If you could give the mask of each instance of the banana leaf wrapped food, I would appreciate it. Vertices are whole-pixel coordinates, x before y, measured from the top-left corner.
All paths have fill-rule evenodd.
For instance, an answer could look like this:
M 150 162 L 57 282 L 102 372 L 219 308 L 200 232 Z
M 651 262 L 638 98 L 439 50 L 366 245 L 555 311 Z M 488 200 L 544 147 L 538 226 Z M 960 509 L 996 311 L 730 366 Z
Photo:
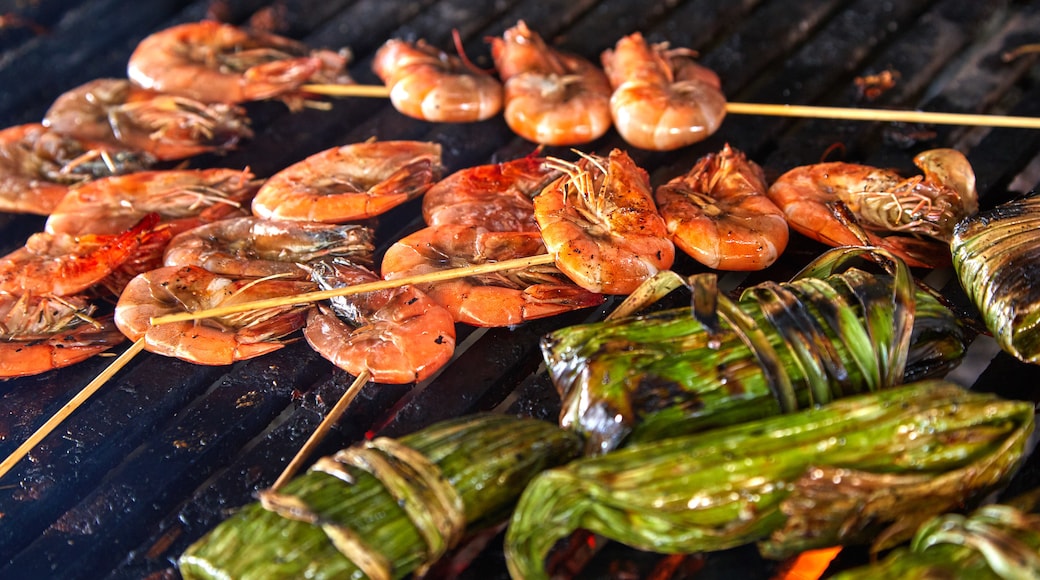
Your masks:
M 706 315 L 698 315 L 698 307 L 671 309 L 651 314 L 563 328 L 544 337 L 541 344 L 547 370 L 562 399 L 561 425 L 579 431 L 588 438 L 590 454 L 614 449 L 627 437 L 630 442 L 658 439 L 802 409 L 848 395 L 877 390 L 947 372 L 959 363 L 973 335 L 955 314 L 915 284 L 907 265 L 886 251 L 867 248 L 838 248 L 825 253 L 789 283 L 763 283 L 746 289 L 736 303 L 693 280 L 694 302 L 715 302 Z M 887 261 L 891 272 L 871 273 L 851 265 L 853 259 L 866 255 Z
M 1027 363 L 1040 364 L 1040 238 L 1036 233 L 1040 225 L 1040 194 L 1005 203 L 967 218 L 957 224 L 951 244 L 954 267 L 964 290 L 982 315 L 984 323 L 1004 351 Z
M 309 578 L 313 579 L 352 578 L 391 579 L 422 571 L 461 539 L 465 532 L 505 521 L 524 486 L 535 474 L 576 457 L 581 451 L 580 437 L 545 421 L 487 414 L 445 421 L 398 439 L 378 438 L 321 459 L 307 472 L 277 490 L 260 492 L 260 502 L 249 504 L 188 548 L 178 561 L 183 578 L 233 578 L 240 579 Z
M 581 528 L 638 549 L 669 553 L 690 553 L 724 549 L 755 542 L 765 557 L 781 558 L 810 549 L 841 544 L 870 543 L 878 550 L 907 539 L 924 520 L 971 503 L 1004 482 L 1019 463 L 1035 420 L 1032 403 L 1001 400 L 994 395 L 974 393 L 946 381 L 928 380 L 838 400 L 821 407 L 685 436 L 630 445 L 603 455 L 587 457 L 540 474 L 525 488 L 508 527 L 505 541 L 507 564 L 513 577 L 530 580 L 545 578 L 544 559 L 556 541 Z

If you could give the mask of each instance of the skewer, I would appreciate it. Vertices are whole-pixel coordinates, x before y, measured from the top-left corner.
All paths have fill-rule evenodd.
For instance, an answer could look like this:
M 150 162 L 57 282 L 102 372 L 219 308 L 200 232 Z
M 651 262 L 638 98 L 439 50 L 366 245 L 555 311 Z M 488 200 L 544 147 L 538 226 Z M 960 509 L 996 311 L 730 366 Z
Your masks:
M 1040 129 L 1040 118 L 1034 117 L 932 112 L 913 110 L 897 110 L 755 103 L 727 102 L 726 113 L 734 114 L 852 120 L 898 122 L 913 123 L 1016 128 Z M 389 98 L 389 88 L 377 85 L 330 85 L 316 84 L 301 87 L 305 91 L 329 96 Z
M 23 457 L 89 398 L 117 372 L 123 368 L 126 364 L 144 348 L 146 341 L 142 338 L 135 342 L 57 412 L 2 462 L 0 462 L 0 479 L 23 458 Z
M 539 255 L 434 272 L 390 280 L 385 280 L 326 290 L 318 291 L 292 296 L 274 298 L 218 307 L 210 309 L 178 313 L 151 318 L 152 325 L 201 319 L 266 308 L 308 303 L 339 296 L 345 296 L 396 288 L 402 286 L 447 280 L 511 269 L 550 264 L 554 262 L 554 257 L 550 254 Z

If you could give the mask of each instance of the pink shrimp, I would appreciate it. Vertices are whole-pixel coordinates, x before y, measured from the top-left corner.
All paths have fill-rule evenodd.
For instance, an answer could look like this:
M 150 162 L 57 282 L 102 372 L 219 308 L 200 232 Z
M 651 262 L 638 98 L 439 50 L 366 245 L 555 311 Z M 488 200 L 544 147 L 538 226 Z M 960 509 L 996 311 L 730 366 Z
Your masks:
M 524 269 L 456 279 L 419 285 L 429 296 L 449 310 L 456 322 L 485 327 L 508 326 L 577 309 L 596 306 L 605 301 L 602 295 L 588 291 L 568 280 L 555 266 L 538 266 Z M 385 253 L 381 268 L 386 279 L 392 279 L 449 269 L 544 254 L 546 249 L 538 232 L 493 232 L 476 226 L 443 225 L 423 229 L 396 242 Z
M 144 338 L 146 351 L 205 365 L 224 365 L 262 355 L 283 348 L 286 337 L 304 326 L 310 305 L 291 305 L 253 310 L 241 313 L 199 320 L 152 325 L 151 318 L 181 312 L 191 312 L 223 306 L 304 293 L 316 289 L 311 282 L 273 279 L 238 280 L 222 277 L 195 266 L 162 267 L 140 274 L 129 282 L 120 297 L 115 310 L 115 322 L 121 332 L 134 341 Z
M 126 79 L 97 79 L 66 92 L 55 101 L 46 113 L 43 124 L 58 132 L 75 138 L 100 142 L 146 152 L 160 160 L 177 160 L 205 153 L 222 153 L 234 148 L 242 138 L 253 137 L 243 108 L 221 103 L 207 104 L 190 98 L 165 94 L 137 87 Z
M 612 121 L 610 106 L 612 87 L 604 72 L 587 60 L 577 55 L 562 52 L 549 47 L 538 34 L 530 30 L 521 20 L 517 25 L 504 33 L 504 38 L 491 38 L 492 55 L 499 75 L 504 80 L 505 119 L 510 128 L 520 136 L 533 142 L 548 145 L 571 145 L 587 143 L 600 137 L 611 127 Z
M 344 72 L 350 57 L 348 51 L 313 50 L 293 40 L 273 34 L 248 31 L 234 26 L 213 21 L 201 21 L 173 26 L 150 35 L 141 41 L 130 57 L 128 65 L 128 78 L 141 87 L 164 93 L 183 96 L 209 103 L 236 103 L 275 98 L 280 98 L 293 108 L 302 107 L 303 99 L 299 88 L 306 83 L 350 84 L 351 80 Z
M 448 362 L 453 354 L 455 345 L 455 325 L 449 312 L 412 285 L 392 289 L 332 299 L 328 304 L 322 303 L 309 315 L 304 335 L 309 344 L 320 354 L 338 367 L 355 376 L 367 371 L 376 383 L 405 384 L 426 379 Z M 380 280 L 373 272 L 341 258 L 315 261 L 312 277 L 322 288 L 330 289 Z
M 267 219 L 300 220 L 339 223 L 376 216 L 423 194 L 441 175 L 441 146 L 435 143 L 411 141 L 371 141 L 331 148 L 313 155 L 276 173 L 261 187 L 252 203 L 253 214 Z
M 705 156 L 685 175 L 680 176 L 657 188 L 655 198 L 659 210 L 676 245 L 698 261 L 709 267 L 721 270 L 761 270 L 773 264 L 786 247 L 789 235 L 788 225 L 783 213 L 765 194 L 767 187 L 764 173 L 760 167 L 727 144 L 719 153 Z
M 497 231 L 538 232 L 538 225 L 534 218 L 533 198 L 550 182 L 560 176 L 560 172 L 546 165 L 543 157 L 525 157 L 503 163 L 483 165 L 461 170 L 439 181 L 429 189 L 423 197 L 422 212 L 427 225 L 434 226 L 451 224 L 477 226 Z
M 462 123 L 485 120 L 495 115 L 501 110 L 503 97 L 501 84 L 498 80 L 459 58 L 447 54 L 421 40 L 415 43 L 391 38 L 378 50 L 373 59 L 372 69 L 390 90 L 390 98 L 393 105 L 402 114 L 425 121 Z
M 586 154 L 577 164 L 550 158 L 551 163 L 566 174 L 545 188 L 534 200 L 535 213 L 547 250 L 554 255 L 557 267 L 576 283 L 589 291 L 611 294 L 629 294 L 643 282 L 661 270 L 670 268 L 674 261 L 675 250 L 663 219 L 658 213 L 653 200 L 648 176 L 626 153 L 615 148 L 607 159 Z
M 600 58 L 614 89 L 610 104 L 615 126 L 625 141 L 636 147 L 652 150 L 673 150 L 705 139 L 719 128 L 726 114 L 726 103 L 717 74 L 691 60 L 693 52 L 687 49 L 670 49 L 666 43 L 649 46 L 639 32 L 619 39 L 614 49 L 605 51 Z

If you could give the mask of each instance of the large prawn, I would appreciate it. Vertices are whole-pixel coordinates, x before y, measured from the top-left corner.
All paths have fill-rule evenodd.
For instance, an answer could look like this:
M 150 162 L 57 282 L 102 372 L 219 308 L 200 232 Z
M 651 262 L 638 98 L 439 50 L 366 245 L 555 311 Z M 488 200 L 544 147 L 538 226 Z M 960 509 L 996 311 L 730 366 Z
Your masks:
M 898 172 L 854 163 L 830 162 L 797 167 L 781 175 L 770 187 L 767 194 L 783 211 L 791 227 L 805 236 L 831 246 L 854 245 L 873 245 L 889 249 L 915 267 L 933 267 L 950 263 L 949 245 L 956 222 L 978 210 L 974 171 L 962 153 L 953 149 L 935 149 L 919 153 L 913 161 L 925 174 L 904 179 Z
M 302 107 L 303 95 L 299 89 L 305 83 L 349 84 L 353 81 L 344 72 L 350 57 L 348 51 L 312 50 L 298 42 L 278 35 L 248 30 L 215 21 L 200 21 L 173 26 L 150 35 L 142 40 L 131 55 L 128 65 L 128 78 L 141 87 L 164 93 L 183 96 L 209 103 L 238 103 L 279 97 L 293 108 Z
M 669 48 L 667 43 L 649 45 L 639 32 L 619 39 L 614 48 L 606 50 L 600 58 L 613 88 L 610 104 L 615 127 L 627 143 L 640 148 L 652 150 L 673 150 L 703 140 L 716 131 L 725 117 L 726 102 L 717 74 L 693 61 L 693 51 L 681 48 Z
M 571 145 L 587 143 L 600 137 L 611 127 L 612 121 L 610 106 L 612 87 L 604 72 L 583 57 L 559 51 L 547 45 L 539 35 L 528 28 L 525 22 L 521 21 L 505 32 L 503 38 L 490 38 L 492 54 L 498 73 L 504 82 L 505 120 L 509 127 L 520 136 L 533 142 L 548 145 Z
M 721 270 L 760 270 L 773 264 L 786 247 L 789 235 L 788 225 L 783 213 L 766 195 L 767 186 L 763 169 L 743 154 L 726 144 L 720 152 L 703 156 L 687 174 L 676 177 L 656 190 L 655 199 L 673 240 L 678 247 L 706 266 Z
M 249 121 L 241 107 L 220 103 L 208 104 L 187 97 L 171 95 L 137 87 L 126 79 L 97 79 L 66 92 L 53 103 L 44 117 L 43 124 L 60 133 L 80 139 L 100 142 L 146 152 L 160 160 L 177 160 L 205 153 L 222 153 L 235 147 L 241 139 L 252 137 Z
M 671 267 L 675 256 L 675 250 L 664 221 L 658 212 L 653 200 L 648 175 L 623 151 L 615 148 L 607 158 L 586 154 L 576 163 L 550 158 L 551 164 L 566 174 L 550 184 L 534 199 L 535 213 L 547 251 L 554 255 L 557 267 L 576 283 L 589 291 L 610 294 L 630 294 L 644 281 L 660 271 Z
M 596 306 L 604 302 L 604 297 L 574 284 L 554 266 L 547 265 L 423 284 L 418 287 L 450 311 L 456 322 L 485 327 L 508 326 L 581 308 Z M 459 225 L 442 225 L 425 228 L 400 240 L 386 250 L 381 268 L 385 279 L 392 279 L 456 268 L 545 254 L 546 249 L 538 232 L 497 232 L 478 227 Z
M 322 303 L 309 315 L 304 335 L 309 344 L 320 354 L 338 367 L 355 376 L 368 372 L 375 383 L 406 384 L 427 378 L 449 361 L 454 352 L 455 342 L 454 322 L 449 312 L 414 286 L 403 286 L 397 288 L 331 299 L 328 304 Z M 328 289 L 376 281 L 380 278 L 367 269 L 340 258 L 316 261 L 312 266 L 312 279 L 323 288 Z
M 497 114 L 502 109 L 503 93 L 501 84 L 497 79 L 460 58 L 448 54 L 421 40 L 414 43 L 398 39 L 389 39 L 375 54 L 372 64 L 373 70 L 389 89 L 391 103 L 402 114 L 425 121 L 461 123 L 485 120 Z
M 371 141 L 336 147 L 317 153 L 276 173 L 262 186 L 253 200 L 252 209 L 255 215 L 269 219 L 298 220 L 340 223 L 376 216 L 423 194 L 442 175 L 441 147 L 438 143 L 411 141 Z
M 224 365 L 262 355 L 283 348 L 286 337 L 304 326 L 310 305 L 290 305 L 251 310 L 246 312 L 199 320 L 152 325 L 151 318 L 181 312 L 191 312 L 229 305 L 304 293 L 316 289 L 312 282 L 274 279 L 234 279 L 223 277 L 196 266 L 175 266 L 158 268 L 138 275 L 129 282 L 120 296 L 115 309 L 115 322 L 121 332 L 133 341 L 144 339 L 144 350 L 204 365 Z
M 483 165 L 460 170 L 437 182 L 423 196 L 422 212 L 427 225 L 434 226 L 451 224 L 476 226 L 495 231 L 538 232 L 538 225 L 534 218 L 533 198 L 550 182 L 560 176 L 560 172 L 548 166 L 542 157 L 529 156 L 502 163 Z

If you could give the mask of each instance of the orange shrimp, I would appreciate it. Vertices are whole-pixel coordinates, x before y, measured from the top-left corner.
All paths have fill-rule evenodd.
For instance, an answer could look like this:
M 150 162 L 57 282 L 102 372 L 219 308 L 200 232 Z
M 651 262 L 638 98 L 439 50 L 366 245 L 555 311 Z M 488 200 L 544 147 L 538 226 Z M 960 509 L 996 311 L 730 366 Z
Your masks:
M 456 322 L 485 327 L 508 326 L 581 308 L 596 306 L 603 303 L 604 296 L 590 292 L 573 283 L 552 266 L 538 266 L 529 268 L 468 277 L 419 285 L 430 297 L 450 311 Z M 385 252 L 381 268 L 386 279 L 392 279 L 449 269 L 544 254 L 546 249 L 538 232 L 497 232 L 478 227 L 458 225 L 443 225 L 425 228 L 398 241 Z
M 31 293 L 15 294 L 0 291 L 0 379 L 33 375 L 78 363 L 121 343 L 126 339 L 109 317 L 97 318 L 93 316 L 96 309 L 84 296 L 57 297 L 53 296 L 39 296 Z
M 454 353 L 455 341 L 455 325 L 449 312 L 412 285 L 392 289 L 332 299 L 328 305 L 321 303 L 309 314 L 304 336 L 313 349 L 338 367 L 355 376 L 367 371 L 376 383 L 405 384 L 426 379 L 448 362 Z M 373 272 L 341 258 L 333 258 L 312 263 L 312 277 L 324 290 L 380 280 Z
M 164 266 L 196 265 L 220 275 L 238 278 L 257 278 L 277 275 L 283 278 L 307 280 L 311 273 L 303 264 L 327 256 L 344 256 L 358 264 L 371 264 L 374 250 L 372 229 L 354 224 L 343 225 L 267 220 L 250 216 L 244 216 L 206 224 L 179 234 L 165 247 Z
M 97 79 L 66 92 L 55 101 L 46 113 L 43 124 L 60 133 L 80 139 L 96 141 L 146 152 L 160 160 L 177 160 L 205 153 L 222 153 L 234 148 L 242 138 L 253 137 L 243 108 L 221 103 L 209 104 L 185 97 L 164 94 L 137 87 L 126 79 Z
M 611 127 L 612 121 L 610 106 L 612 88 L 605 73 L 589 61 L 577 55 L 562 52 L 549 47 L 538 34 L 530 30 L 521 20 L 516 26 L 506 31 L 503 38 L 490 38 L 493 61 L 504 83 L 505 121 L 512 130 L 525 139 L 545 145 L 571 145 L 587 143 L 600 137 Z
M 534 218 L 533 198 L 550 182 L 560 176 L 560 172 L 549 167 L 541 157 L 525 157 L 516 160 L 463 169 L 437 182 L 423 196 L 422 212 L 427 225 L 434 226 L 452 224 L 478 226 L 494 231 L 538 232 L 538 225 Z
M 16 294 L 31 292 L 39 294 L 68 295 L 78 294 L 98 283 L 134 255 L 158 222 L 158 216 L 151 213 L 130 229 L 116 235 L 90 234 L 78 236 L 40 232 L 30 236 L 25 245 L 0 259 L 0 291 Z
M 658 213 L 652 197 L 648 175 L 623 151 L 615 148 L 606 159 L 595 155 L 585 155 L 577 164 L 550 158 L 552 164 L 567 174 L 548 185 L 534 200 L 535 215 L 548 251 L 555 256 L 555 263 L 570 279 L 587 290 L 609 294 L 629 294 L 644 281 L 661 270 L 670 268 L 674 261 L 675 250 L 663 219 Z
M 251 205 L 254 215 L 268 219 L 317 221 L 329 223 L 340 223 L 376 216 L 423 194 L 441 175 L 441 146 L 435 143 L 412 141 L 371 141 L 331 148 L 313 155 L 276 173 L 261 187 Z
M 425 121 L 461 123 L 485 120 L 497 114 L 502 109 L 503 93 L 501 83 L 495 78 L 459 58 L 447 54 L 421 40 L 415 43 L 391 38 L 375 54 L 372 65 L 373 70 L 389 89 L 392 104 L 402 114 Z
M 203 365 L 224 365 L 262 355 L 283 348 L 286 337 L 304 326 L 310 305 L 291 305 L 261 309 L 207 319 L 152 325 L 151 318 L 186 311 L 190 312 L 223 306 L 303 293 L 316 289 L 311 282 L 273 279 L 238 280 L 222 277 L 197 266 L 159 267 L 141 274 L 132 279 L 121 294 L 115 309 L 115 322 L 121 332 L 133 341 L 143 338 L 147 351 Z
M 742 271 L 763 269 L 774 263 L 786 247 L 789 235 L 788 225 L 783 213 L 765 194 L 767 186 L 763 169 L 727 144 L 719 153 L 706 155 L 685 175 L 677 177 L 656 189 L 655 200 L 674 243 L 693 258 L 710 268 Z
M 164 222 L 177 232 L 217 219 L 249 213 L 241 207 L 248 203 L 260 184 L 248 170 L 218 169 L 150 171 L 102 179 L 73 188 L 52 211 L 45 225 L 46 232 L 75 234 L 90 233 L 114 233 L 125 229 L 149 213 L 158 213 Z
M 784 213 L 791 228 L 814 240 L 833 246 L 868 244 L 888 248 L 914 267 L 934 267 L 947 264 L 951 260 L 948 244 L 956 222 L 977 211 L 978 205 L 974 172 L 964 155 L 954 149 L 936 149 L 920 153 L 913 161 L 925 174 L 905 179 L 897 172 L 853 163 L 831 162 L 797 167 L 781 175 L 766 193 Z M 853 214 L 847 218 L 834 208 L 841 204 Z
M 619 39 L 613 50 L 606 50 L 600 57 L 614 91 L 611 97 L 610 104 L 615 126 L 626 142 L 639 148 L 664 151 L 680 148 L 705 139 L 717 130 L 725 117 L 726 103 L 718 77 L 709 69 L 695 63 L 692 58 L 693 52 L 687 49 L 670 49 L 666 43 L 648 45 L 640 32 Z
M 150 35 L 141 41 L 130 57 L 128 65 L 128 78 L 139 86 L 163 93 L 183 96 L 209 103 L 238 103 L 279 97 L 293 108 L 301 107 L 304 101 L 298 87 L 306 83 L 348 84 L 353 81 L 344 72 L 350 57 L 348 51 L 313 50 L 291 39 L 272 34 L 251 31 L 214 21 L 201 21 L 173 26 Z
M 70 186 L 106 176 L 138 171 L 154 164 L 157 159 L 147 154 L 62 135 L 38 123 L 30 123 L 0 130 L 0 211 L 47 215 L 57 206 L 68 191 Z

